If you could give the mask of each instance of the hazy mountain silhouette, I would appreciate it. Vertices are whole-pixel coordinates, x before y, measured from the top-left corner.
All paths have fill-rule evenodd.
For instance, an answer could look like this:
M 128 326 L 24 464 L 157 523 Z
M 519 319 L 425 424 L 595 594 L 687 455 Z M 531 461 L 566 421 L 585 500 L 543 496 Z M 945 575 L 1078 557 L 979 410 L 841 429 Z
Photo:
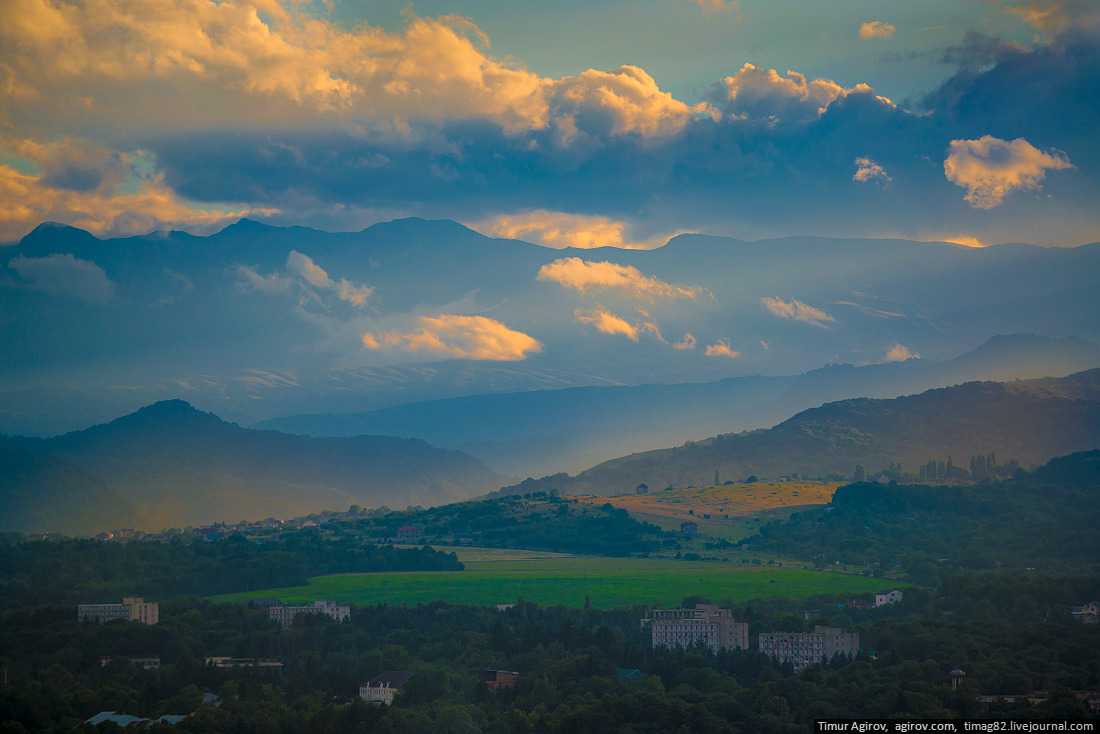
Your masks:
M 435 445 L 461 448 L 501 472 L 523 476 L 539 476 L 564 471 L 574 473 L 614 457 L 715 435 L 772 426 L 799 411 L 840 399 L 856 397 L 892 397 L 973 380 L 998 380 L 1058 376 L 1100 365 L 1100 346 L 1078 339 L 1055 340 L 1031 335 L 1013 335 L 993 338 L 974 351 L 940 364 L 922 360 L 867 366 L 835 365 L 792 377 L 741 377 L 711 383 L 577 388 L 465 397 L 404 405 L 371 412 L 314 414 L 268 420 L 254 427 L 318 436 L 381 434 L 421 438 Z
M 344 438 L 314 438 L 240 428 L 178 400 L 162 401 L 109 423 L 50 439 L 5 438 L 0 443 L 8 449 L 66 461 L 98 480 L 135 507 L 146 527 L 180 526 L 217 521 L 291 516 L 328 509 L 343 509 L 352 504 L 377 507 L 384 504 L 402 508 L 410 504 L 433 505 L 467 498 L 497 488 L 506 481 L 466 454 L 434 448 L 422 441 L 379 436 Z

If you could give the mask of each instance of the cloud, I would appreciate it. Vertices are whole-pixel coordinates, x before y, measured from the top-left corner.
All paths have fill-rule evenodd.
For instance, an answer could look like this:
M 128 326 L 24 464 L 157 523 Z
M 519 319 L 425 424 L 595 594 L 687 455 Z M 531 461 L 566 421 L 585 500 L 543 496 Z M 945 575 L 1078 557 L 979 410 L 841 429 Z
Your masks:
M 869 157 L 858 157 L 853 161 L 857 167 L 857 171 L 853 176 L 853 180 L 860 182 L 872 181 L 879 179 L 885 182 L 889 182 L 893 180 L 882 167 Z
M 735 74 L 724 79 L 727 100 L 725 112 L 739 119 L 765 120 L 772 124 L 781 123 L 809 122 L 820 117 L 832 102 L 853 93 L 871 93 L 872 89 L 867 84 L 859 84 L 849 90 L 831 80 L 823 79 L 807 80 L 804 74 L 789 70 L 785 76 L 780 76 L 776 70 L 761 68 L 746 62 Z M 878 97 L 883 102 L 892 105 L 886 98 Z
M 282 295 L 290 293 L 294 285 L 294 280 L 278 273 L 272 273 L 265 276 L 252 267 L 239 264 L 235 268 L 235 272 L 238 278 L 237 288 L 246 292 L 256 292 L 271 295 Z
M 738 0 L 691 0 L 697 5 L 705 11 L 721 11 L 736 10 L 739 6 Z
M 786 302 L 778 298 L 762 297 L 761 302 L 769 312 L 782 318 L 799 321 L 826 328 L 825 322 L 834 322 L 836 319 L 822 310 L 797 300 Z
M 685 333 L 683 337 L 672 345 L 676 350 L 692 350 L 696 348 L 697 344 L 696 338 L 690 333 Z
M 864 22 L 860 27 L 858 34 L 861 40 L 869 40 L 877 38 L 888 38 L 892 37 L 896 29 L 894 25 L 880 21 Z
M 907 347 L 895 342 L 887 352 L 884 358 L 883 362 L 898 362 L 910 359 L 919 359 L 921 355 L 911 352 Z
M 6 154 L 31 162 L 38 172 L 29 173 L 8 164 L 0 164 L 0 241 L 19 238 L 44 221 L 56 221 L 81 228 L 100 236 L 143 234 L 156 230 L 183 227 L 198 233 L 209 233 L 249 214 L 275 214 L 272 208 L 246 208 L 239 211 L 204 209 L 190 205 L 165 184 L 163 175 L 135 176 L 134 168 L 142 156 L 117 154 L 86 140 L 67 138 L 49 144 L 44 144 L 32 139 L 8 139 L 0 143 L 0 156 Z
M 574 313 L 575 320 L 581 323 L 592 325 L 600 332 L 606 334 L 621 334 L 636 343 L 639 339 L 639 329 L 625 320 L 611 313 L 605 307 L 598 306 L 589 310 L 576 309 Z
M 510 329 L 501 322 L 482 316 L 467 316 L 441 313 L 439 316 L 420 316 L 420 330 L 409 332 L 390 331 L 380 335 L 365 333 L 362 337 L 362 344 L 368 349 L 380 349 L 384 347 L 393 347 L 413 352 L 425 352 L 436 357 L 443 358 L 500 361 L 517 361 L 525 359 L 531 354 L 541 351 L 543 345 L 537 340 L 524 333 Z
M 990 209 L 1000 204 L 1007 195 L 1018 190 L 1039 189 L 1047 169 L 1058 170 L 1072 167 L 1067 156 L 1058 150 L 1045 154 L 1020 137 L 1010 142 L 986 135 L 976 140 L 954 140 L 950 143 L 948 156 L 944 162 L 944 171 L 948 180 L 968 190 L 965 199 L 975 208 Z
M 694 299 L 706 289 L 696 287 L 671 285 L 651 276 L 644 276 L 637 268 L 604 261 L 598 262 L 586 261 L 576 257 L 558 259 L 540 268 L 536 279 L 556 282 L 566 288 L 577 290 L 583 293 L 592 290 L 616 290 L 629 295 L 652 302 L 656 298 L 676 299 L 683 298 Z
M 725 339 L 720 339 L 718 343 L 706 346 L 705 356 L 720 356 L 730 358 L 737 358 L 741 353 L 730 348 L 729 340 Z
M 679 231 L 669 235 L 659 235 L 642 242 L 629 240 L 625 233 L 629 226 L 627 222 L 614 220 L 608 217 L 541 210 L 534 210 L 518 214 L 503 214 L 468 225 L 489 236 L 530 241 L 547 247 L 588 249 L 600 247 L 614 247 L 624 249 L 650 249 L 664 245 L 671 237 L 687 232 Z
M 298 275 L 313 287 L 334 292 L 340 300 L 347 301 L 359 308 L 363 308 L 373 293 L 373 288 L 365 285 L 356 285 L 342 277 L 339 282 L 333 281 L 324 269 L 314 263 L 312 259 L 301 253 L 293 250 L 288 254 L 287 263 L 287 271 Z
M 9 266 L 28 282 L 30 288 L 55 296 L 73 298 L 91 303 L 105 303 L 111 300 L 115 291 L 115 285 L 100 266 L 92 262 L 77 258 L 70 254 L 52 254 L 42 258 L 28 258 L 21 256 L 16 256 L 9 261 Z
M 1084 32 L 1095 32 L 1100 26 L 1100 8 L 1094 0 L 1024 0 L 1020 5 L 1013 7 L 1005 7 L 1005 12 L 1018 16 L 1042 33 L 1048 44 L 1069 31 Z

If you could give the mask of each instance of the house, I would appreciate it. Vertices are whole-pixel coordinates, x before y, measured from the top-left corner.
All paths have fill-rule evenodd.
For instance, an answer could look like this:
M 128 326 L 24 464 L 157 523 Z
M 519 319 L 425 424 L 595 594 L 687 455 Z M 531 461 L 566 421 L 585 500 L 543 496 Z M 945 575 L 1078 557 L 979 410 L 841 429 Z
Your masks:
M 153 655 L 117 655 L 115 656 L 101 656 L 99 659 L 101 667 L 105 667 L 114 660 L 119 659 L 127 659 L 136 667 L 146 670 L 157 670 L 160 666 L 160 660 L 159 656 Z
M 333 601 L 319 600 L 310 605 L 302 606 L 270 606 L 269 611 L 270 619 L 276 621 L 285 629 L 290 627 L 293 623 L 295 615 L 300 613 L 313 614 L 323 614 L 338 622 L 350 619 L 350 605 L 342 604 Z
M 205 658 L 205 665 L 209 667 L 222 668 L 247 667 L 276 668 L 283 668 L 283 663 L 279 661 L 270 659 L 250 658 L 237 658 L 225 656 L 209 656 Z
M 154 602 L 145 602 L 143 598 L 135 597 L 125 597 L 120 604 L 106 603 L 82 604 L 78 605 L 77 614 L 79 623 L 93 622 L 102 624 L 107 621 L 115 619 L 123 619 L 131 621 L 136 621 L 146 624 L 157 624 L 159 620 L 159 605 Z
M 759 637 L 759 651 L 779 663 L 791 662 L 795 670 L 799 671 L 811 664 L 830 659 L 838 654 L 853 659 L 859 648 L 859 633 L 845 633 L 839 628 L 828 627 L 817 625 L 813 633 L 791 633 L 785 632 L 761 633 Z
M 659 609 L 647 610 L 641 626 L 651 626 L 652 647 L 690 648 L 701 642 L 715 654 L 720 650 L 748 649 L 748 623 L 736 623 L 729 609 L 719 609 L 717 605 L 698 604 L 694 609 Z
M 413 526 L 403 526 L 397 530 L 397 541 L 404 543 L 414 543 L 420 540 L 420 533 L 419 529 Z
M 643 483 L 641 483 L 635 487 L 635 494 L 647 494 L 649 489 L 647 485 Z
M 367 702 L 382 703 L 388 705 L 392 704 L 394 696 L 399 689 L 412 675 L 412 671 L 384 671 L 360 686 L 359 695 L 361 699 Z
M 863 599 L 854 599 L 849 603 L 848 607 L 852 609 L 859 609 L 861 610 L 874 608 L 875 605 L 872 601 Z
M 691 535 L 698 533 L 698 526 L 696 522 L 692 521 L 686 521 L 681 524 L 681 533 Z
M 477 671 L 477 676 L 479 681 L 485 684 L 490 693 L 495 693 L 501 689 L 514 687 L 515 683 L 519 676 L 518 672 L 487 669 Z
M 645 673 L 637 669 L 633 669 L 617 668 L 617 674 L 621 680 L 630 680 L 643 679 L 647 677 Z
M 880 607 L 886 604 L 895 604 L 901 601 L 903 596 L 902 592 L 897 589 L 888 589 L 876 593 L 875 598 L 875 606 Z

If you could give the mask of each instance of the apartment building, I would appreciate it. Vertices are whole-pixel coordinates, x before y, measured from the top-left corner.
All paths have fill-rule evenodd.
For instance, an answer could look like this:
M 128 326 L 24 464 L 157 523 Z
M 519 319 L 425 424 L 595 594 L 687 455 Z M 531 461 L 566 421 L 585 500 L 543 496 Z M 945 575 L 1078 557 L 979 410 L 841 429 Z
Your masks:
M 689 648 L 701 642 L 716 654 L 719 650 L 748 649 L 748 624 L 735 622 L 729 609 L 719 609 L 717 605 L 699 604 L 693 609 L 656 609 L 647 611 L 640 624 L 651 627 L 652 647 Z
M 343 621 L 350 618 L 350 605 L 342 604 L 333 601 L 319 600 L 310 605 L 300 606 L 281 606 L 277 605 L 269 607 L 269 614 L 271 619 L 279 623 L 284 629 L 290 627 L 293 623 L 295 615 L 300 613 L 315 614 L 323 614 L 337 621 Z
M 155 602 L 146 602 L 143 598 L 135 597 L 124 597 L 121 603 L 103 603 L 79 604 L 77 609 L 78 623 L 102 623 L 115 619 L 121 619 L 140 622 L 146 624 L 157 624 L 159 620 L 159 605 Z
M 759 650 L 777 662 L 782 663 L 791 662 L 797 672 L 811 664 L 828 660 L 837 655 L 854 658 L 859 648 L 859 637 L 857 632 L 847 633 L 838 628 L 817 625 L 812 633 L 775 632 L 769 633 L 761 633 L 759 637 Z

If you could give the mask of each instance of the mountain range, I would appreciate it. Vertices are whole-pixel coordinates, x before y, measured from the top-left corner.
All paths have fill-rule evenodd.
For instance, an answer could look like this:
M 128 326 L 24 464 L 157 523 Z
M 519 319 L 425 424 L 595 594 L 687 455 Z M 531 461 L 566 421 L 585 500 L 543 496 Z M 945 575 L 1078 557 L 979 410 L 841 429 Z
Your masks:
M 916 359 L 880 365 L 832 365 L 795 376 L 745 376 L 708 383 L 573 388 L 471 396 L 407 404 L 369 412 L 317 414 L 279 418 L 261 422 L 254 427 L 315 436 L 392 435 L 422 439 L 434 445 L 464 450 L 503 474 L 533 477 L 562 472 L 576 473 L 600 463 L 627 454 L 670 446 L 719 434 L 771 427 L 800 411 L 849 397 L 889 398 L 974 380 L 1010 380 L 1062 375 L 1100 365 L 1100 346 L 1077 338 L 1057 340 L 1033 335 L 1010 335 L 993 338 L 979 348 L 948 361 Z
M 371 507 L 443 504 L 498 489 L 506 480 L 466 454 L 434 448 L 419 440 L 374 436 L 346 438 L 314 438 L 241 428 L 179 400 L 162 401 L 106 424 L 52 438 L 0 437 L 0 529 L 40 532 L 88 533 L 113 527 L 158 528 L 277 517 L 283 518 L 358 505 Z
M 0 433 L 49 436 L 89 427 L 159 400 L 177 397 L 243 425 L 290 415 L 370 411 L 443 398 L 567 388 L 707 383 L 738 377 L 797 375 L 831 364 L 873 365 L 916 357 L 934 362 L 953 359 L 999 334 L 1028 333 L 1100 341 L 1100 307 L 1094 275 L 1100 271 L 1100 243 L 1060 249 L 1014 244 L 972 249 L 941 242 L 800 237 L 751 242 L 699 234 L 681 234 L 655 250 L 553 249 L 517 240 L 488 238 L 455 222 L 404 219 L 345 234 L 241 221 L 205 238 L 174 231 L 107 240 L 60 224 L 42 224 L 15 245 L 0 249 Z

